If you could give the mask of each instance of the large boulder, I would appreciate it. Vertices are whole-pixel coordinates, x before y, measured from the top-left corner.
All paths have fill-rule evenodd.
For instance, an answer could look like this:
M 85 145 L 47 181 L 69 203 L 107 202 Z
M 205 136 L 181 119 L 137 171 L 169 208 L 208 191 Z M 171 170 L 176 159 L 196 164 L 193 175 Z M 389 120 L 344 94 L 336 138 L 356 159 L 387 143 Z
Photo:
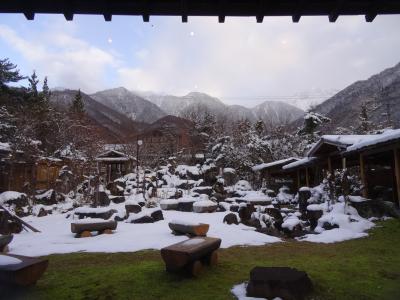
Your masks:
M 228 213 L 227 216 L 226 214 L 223 220 L 223 223 L 225 223 L 229 225 L 233 224 L 238 225 L 239 223 L 238 219 L 236 214 L 232 213 Z
M 28 199 L 26 194 L 13 191 L 7 191 L 0 194 L 0 205 L 6 204 L 10 205 L 14 205 L 21 208 L 27 206 L 29 203 Z
M 250 273 L 250 280 L 246 289 L 247 293 L 246 296 L 251 297 L 273 299 L 278 298 L 294 300 L 304 299 L 314 289 L 311 281 L 306 273 L 293 268 L 285 267 L 254 267 Z
M 35 198 L 35 203 L 37 204 L 50 205 L 57 204 L 56 192 L 52 189 L 49 190 L 39 195 L 36 195 Z
M 212 192 L 213 192 L 213 188 L 209 186 L 204 186 L 206 187 L 197 187 L 192 189 L 193 194 L 194 193 L 203 194 L 210 196 L 211 196 Z
M 125 197 L 123 196 L 111 196 L 110 198 L 113 203 L 117 204 L 125 202 Z
M 150 216 L 144 215 L 146 216 L 142 216 L 136 219 L 132 220 L 132 223 L 138 224 L 149 223 L 154 223 L 154 219 Z
M 119 181 L 117 182 L 111 182 L 107 185 L 107 189 L 110 190 L 111 194 L 117 196 L 123 196 L 124 194 L 125 182 L 121 182 Z
M 282 214 L 281 214 L 279 209 L 271 207 L 267 207 L 269 208 L 266 208 L 265 212 L 274 219 L 274 220 L 273 224 L 276 229 L 281 230 L 282 228 L 281 226 L 283 222 L 283 219 Z
M 101 206 L 107 206 L 109 205 L 111 201 L 108 196 L 106 192 L 103 190 L 99 190 L 101 191 L 95 191 L 94 196 L 94 200 L 96 204 L 96 205 Z
M 178 200 L 178 204 L 177 209 L 178 211 L 191 212 L 193 211 L 193 204 L 195 201 L 195 199 L 191 198 L 181 198 L 179 199 Z
M 311 196 L 311 193 L 310 188 L 306 187 L 301 187 L 299 190 L 298 194 L 298 198 L 299 210 L 302 215 L 305 215 L 307 212 L 308 200 Z
M 138 204 L 132 203 L 128 203 L 130 204 L 126 204 L 125 207 L 127 215 L 129 215 L 131 213 L 138 213 L 142 211 L 142 207 Z
M 162 220 L 164 220 L 162 211 L 159 209 L 154 209 L 151 213 L 150 215 L 152 219 L 156 222 Z
M 215 212 L 218 206 L 218 204 L 217 203 L 210 200 L 201 200 L 193 203 L 193 211 L 197 213 L 210 213 Z
M 369 200 L 358 197 L 350 197 L 350 204 L 356 209 L 360 216 L 364 218 L 368 218 L 375 217 L 380 218 L 384 216 L 388 216 L 396 218 L 400 218 L 400 212 L 393 202 L 384 201 L 380 200 Z
M 0 234 L 5 235 L 7 235 L 15 233 L 20 233 L 23 229 L 22 225 L 19 221 L 12 218 L 10 216 L 5 210 L 0 209 Z
M 80 218 L 78 219 L 89 218 L 98 218 L 106 220 L 110 219 L 117 211 L 117 210 L 104 207 L 93 208 L 89 207 L 77 207 L 79 208 L 75 209 L 74 214 L 78 216 Z
M 306 214 L 308 222 L 309 220 L 311 230 L 314 230 L 318 224 L 319 217 L 320 218 L 321 218 L 323 214 L 323 211 L 321 210 L 307 209 L 307 213 Z
M 250 205 L 241 204 L 238 210 L 239 216 L 242 222 L 243 223 L 250 220 L 251 218 L 252 213 L 256 211 L 255 210 L 254 206 Z
M 160 201 L 160 206 L 162 210 L 177 210 L 179 201 L 175 199 L 165 199 Z

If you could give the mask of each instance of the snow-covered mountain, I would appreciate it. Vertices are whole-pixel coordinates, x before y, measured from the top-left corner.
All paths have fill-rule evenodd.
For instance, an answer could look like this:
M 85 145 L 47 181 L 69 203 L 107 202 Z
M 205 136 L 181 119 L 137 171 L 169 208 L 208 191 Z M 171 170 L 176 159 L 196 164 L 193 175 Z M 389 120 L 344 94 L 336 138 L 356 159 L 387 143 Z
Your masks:
M 85 93 L 81 92 L 83 102 L 85 106 L 85 110 L 89 118 L 100 128 L 101 128 L 108 141 L 119 141 L 133 136 L 143 129 L 144 125 L 143 123 L 135 122 L 124 115 L 98 102 Z M 53 90 L 51 94 L 51 102 L 58 108 L 62 110 L 67 110 L 70 105 L 77 94 L 77 90 L 66 90 L 58 91 Z
M 94 94 L 90 95 L 93 99 L 105 105 L 110 108 L 115 110 L 125 115 L 129 118 L 134 121 L 142 122 L 151 123 L 167 115 L 163 110 L 153 103 L 126 89 L 122 87 L 101 91 Z
M 359 119 L 362 103 L 367 103 L 368 109 L 369 120 L 376 124 L 380 123 L 386 126 L 387 113 L 389 113 L 393 124 L 396 128 L 400 128 L 400 63 L 395 66 L 370 77 L 369 79 L 357 81 L 336 94 L 316 107 L 314 111 L 325 115 L 332 120 L 322 128 L 323 132 L 331 133 L 335 131 L 337 127 L 348 128 L 352 127 L 357 128 L 360 122 Z M 302 122 L 298 121 L 293 124 L 299 127 Z
M 279 124 L 293 121 L 303 116 L 304 111 L 292 105 L 278 101 L 266 101 L 252 108 L 247 108 L 240 105 L 227 105 L 217 98 L 208 95 L 204 93 L 193 92 L 181 97 L 169 95 L 163 95 L 147 93 L 141 95 L 158 106 L 168 114 L 182 117 L 186 117 L 192 113 L 207 111 L 219 117 L 223 117 L 230 121 L 242 120 L 246 119 L 253 122 L 259 119 L 263 120 L 272 124 Z

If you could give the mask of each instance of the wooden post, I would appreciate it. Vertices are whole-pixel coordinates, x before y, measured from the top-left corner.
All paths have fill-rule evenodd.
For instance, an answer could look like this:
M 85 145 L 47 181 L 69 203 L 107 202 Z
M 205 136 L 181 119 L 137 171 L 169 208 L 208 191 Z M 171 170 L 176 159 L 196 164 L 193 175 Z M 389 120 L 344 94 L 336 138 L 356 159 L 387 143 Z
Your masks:
M 306 167 L 305 170 L 306 182 L 306 186 L 309 187 L 310 187 L 309 180 L 309 176 L 308 167 Z
M 395 148 L 394 151 L 395 170 L 395 174 L 397 191 L 397 199 L 400 206 L 400 148 L 398 149 Z
M 328 157 L 328 170 L 330 174 L 333 174 L 332 164 L 331 157 Z
M 346 157 L 343 157 L 342 160 L 342 169 L 346 169 Z
M 300 189 L 300 183 L 301 185 L 300 180 L 300 169 L 298 169 L 297 172 L 297 189 Z
M 362 194 L 364 198 L 368 198 L 368 189 L 366 177 L 365 162 L 363 154 L 360 154 L 360 172 L 361 180 L 363 187 Z

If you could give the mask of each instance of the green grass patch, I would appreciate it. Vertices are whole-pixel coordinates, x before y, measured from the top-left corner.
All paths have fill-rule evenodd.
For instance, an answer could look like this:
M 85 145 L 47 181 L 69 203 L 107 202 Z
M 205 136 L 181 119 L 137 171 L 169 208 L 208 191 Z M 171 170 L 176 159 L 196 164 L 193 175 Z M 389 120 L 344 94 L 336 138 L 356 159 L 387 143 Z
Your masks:
M 199 278 L 194 279 L 166 273 L 159 251 L 143 251 L 139 252 L 106 254 L 102 253 L 79 253 L 49 256 L 50 264 L 45 276 L 33 287 L 26 289 L 20 289 L 7 296 L 8 298 L 31 299 L 214 299 L 233 299 L 230 290 L 233 285 L 247 280 L 251 269 L 256 266 L 290 266 L 307 272 L 314 284 L 315 290 L 311 299 L 400 299 L 400 220 L 388 220 L 380 223 L 369 233 L 369 237 L 335 244 L 320 244 L 292 241 L 264 246 L 252 247 L 236 247 L 220 250 L 220 261 L 217 267 L 207 268 Z

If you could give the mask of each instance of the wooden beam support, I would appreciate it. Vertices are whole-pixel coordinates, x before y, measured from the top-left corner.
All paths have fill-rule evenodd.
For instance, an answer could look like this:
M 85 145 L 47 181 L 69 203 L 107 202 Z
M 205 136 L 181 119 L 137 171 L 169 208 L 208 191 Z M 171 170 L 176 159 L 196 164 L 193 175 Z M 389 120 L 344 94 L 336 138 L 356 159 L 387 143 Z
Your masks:
M 337 12 L 329 14 L 328 18 L 329 20 L 329 22 L 334 23 L 335 23 L 339 16 L 339 13 L 335 13 Z
M 292 18 L 293 23 L 298 23 L 300 21 L 301 15 L 299 14 L 295 15 L 293 15 Z
M 305 170 L 306 182 L 306 186 L 309 187 L 310 187 L 309 176 L 308 166 L 307 168 L 306 166 Z
M 342 160 L 342 169 L 346 169 L 346 157 L 343 157 Z
M 225 15 L 219 15 L 218 18 L 218 22 L 220 23 L 224 23 L 225 21 Z
M 373 22 L 377 15 L 377 13 L 373 12 L 375 13 L 369 13 L 365 15 L 365 18 L 366 22 L 371 23 L 369 22 Z
M 262 23 L 264 18 L 264 16 L 262 15 L 257 15 L 256 18 L 257 23 Z
M 395 170 L 396 187 L 397 193 L 397 200 L 400 207 L 400 148 L 395 148 L 393 152 L 394 152 Z
M 36 13 L 30 12 L 24 12 L 24 15 L 26 19 L 31 21 L 34 20 L 35 14 Z
M 187 4 L 187 0 L 181 0 L 181 12 L 182 16 L 181 17 L 182 23 L 186 23 L 188 22 L 188 18 L 187 11 L 188 11 Z
M 297 172 L 297 189 L 300 189 L 301 182 L 300 181 L 300 169 L 298 169 Z
M 332 176 L 333 172 L 332 163 L 331 157 L 328 157 L 328 171 Z
M 107 22 L 111 22 L 112 20 L 112 14 L 104 14 L 103 17 L 104 15 L 104 20 Z
M 143 16 L 142 14 L 143 22 L 147 22 L 146 23 L 150 21 L 150 16 L 148 14 L 144 14 Z
M 367 175 L 365 165 L 365 159 L 363 154 L 360 154 L 360 172 L 361 182 L 363 186 L 362 195 L 364 198 L 368 198 L 368 190 L 367 179 Z
M 74 14 L 69 12 L 65 12 L 64 15 L 65 19 L 68 21 L 73 21 Z

